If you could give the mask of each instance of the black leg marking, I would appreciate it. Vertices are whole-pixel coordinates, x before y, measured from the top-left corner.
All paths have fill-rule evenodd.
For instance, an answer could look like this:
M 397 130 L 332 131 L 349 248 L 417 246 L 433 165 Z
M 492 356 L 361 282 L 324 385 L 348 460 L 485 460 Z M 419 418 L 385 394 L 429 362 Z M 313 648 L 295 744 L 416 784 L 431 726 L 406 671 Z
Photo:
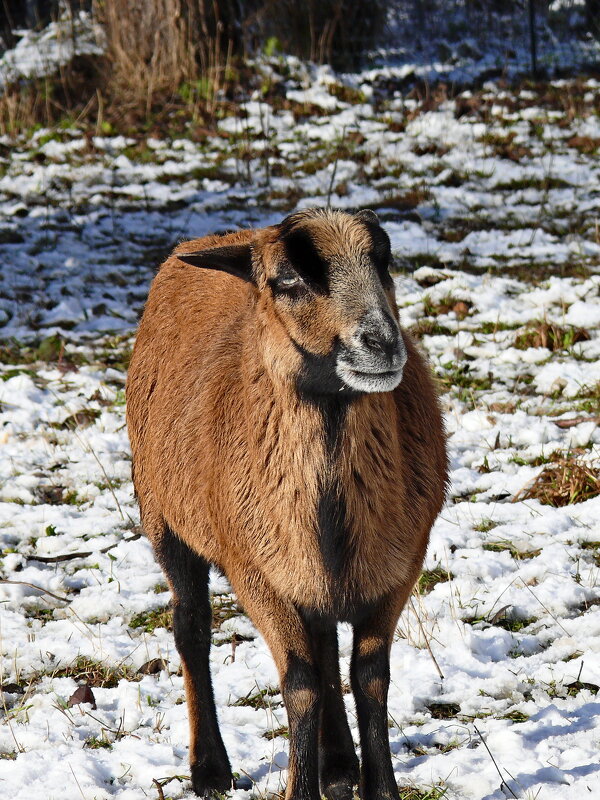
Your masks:
M 214 792 L 226 791 L 232 787 L 232 774 L 226 751 L 219 730 L 209 666 L 209 656 L 211 641 L 212 612 L 208 592 L 209 564 L 191 549 L 165 525 L 165 533 L 156 550 L 158 560 L 170 581 L 174 595 L 174 633 L 175 643 L 183 663 L 190 722 L 190 759 L 193 789 L 197 795 L 210 797 Z
M 391 761 L 387 720 L 387 698 L 390 676 L 388 647 L 383 643 L 371 652 L 361 653 L 356 637 L 351 666 L 351 679 L 356 705 L 361 744 L 362 767 L 361 774 L 361 800 L 398 800 L 399 796 Z
M 353 800 L 353 787 L 357 785 L 359 780 L 359 764 L 348 723 L 343 699 L 339 668 L 339 657 L 336 621 L 304 618 L 311 637 L 311 644 L 319 672 L 322 698 L 321 705 L 319 743 L 319 762 L 320 790 L 327 800 Z
M 289 752 L 291 785 L 287 786 L 286 796 L 299 800 L 319 800 L 318 763 L 318 729 L 320 697 L 318 676 L 314 666 L 293 653 L 289 656 L 286 674 L 281 688 L 288 715 L 290 739 Z

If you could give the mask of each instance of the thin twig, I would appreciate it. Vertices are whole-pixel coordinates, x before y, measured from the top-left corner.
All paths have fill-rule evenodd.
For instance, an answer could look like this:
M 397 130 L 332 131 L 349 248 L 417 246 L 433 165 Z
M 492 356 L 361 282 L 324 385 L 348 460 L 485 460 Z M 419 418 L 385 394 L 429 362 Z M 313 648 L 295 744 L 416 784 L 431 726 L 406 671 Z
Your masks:
M 558 619 L 536 595 L 526 583 L 521 579 L 523 585 L 532 595 L 536 600 L 552 618 L 559 626 L 567 636 L 572 636 L 564 627 Z
M 165 796 L 163 791 L 162 786 L 158 781 L 157 779 L 153 779 L 153 783 L 156 787 L 158 794 L 158 800 L 165 800 Z
M 123 512 L 113 487 L 112 482 L 107 473 L 104 467 L 93 448 L 89 442 L 84 442 L 75 430 L 74 432 L 75 436 L 86 450 L 87 449 L 92 455 L 98 464 L 107 482 L 108 487 L 111 494 L 112 495 L 122 519 L 125 520 L 125 516 Z
M 444 676 L 438 663 L 433 653 L 427 636 L 411 596 L 410 601 L 412 609 L 415 615 L 422 634 L 426 644 L 426 646 L 433 662 L 440 677 L 443 681 Z
M 338 163 L 339 159 L 339 155 L 337 155 L 334 162 L 330 181 L 328 189 L 327 198 L 327 202 L 326 207 L 329 209 L 331 206 L 331 198 L 333 191 L 333 187 L 337 171 Z
M 4 718 L 9 728 L 11 734 L 16 746 L 18 752 L 21 753 L 25 752 L 24 748 L 19 742 L 16 737 L 9 714 L 4 691 L 1 691 L 0 694 L 2 698 L 2 703 L 4 714 Z M 0 627 L 0 644 L 2 643 L 1 626 Z M 3 676 L 0 670 L 0 680 L 2 680 Z
M 506 787 L 510 792 L 512 796 L 518 800 L 518 798 L 510 786 L 506 783 L 495 759 L 483 737 L 476 725 L 474 724 L 475 730 L 479 736 L 491 759 L 501 779 L 501 788 Z
M 83 799 L 84 800 L 86 800 L 85 796 L 82 790 L 78 780 L 72 767 L 70 763 L 69 762 L 69 767 L 80 792 Z
M 135 734 L 130 731 L 121 730 L 122 717 L 119 724 L 119 729 L 112 728 L 108 725 L 102 720 L 86 710 L 82 712 L 97 722 L 106 730 L 115 735 L 116 739 L 119 739 L 125 736 L 130 736 L 136 739 L 142 739 L 139 735 Z
M 28 586 L 44 593 L 59 601 L 67 603 L 71 602 L 68 598 L 59 596 L 49 591 L 38 585 L 31 583 L 23 581 L 19 581 L 4 579 L 0 579 L 0 583 L 3 584 L 21 585 Z

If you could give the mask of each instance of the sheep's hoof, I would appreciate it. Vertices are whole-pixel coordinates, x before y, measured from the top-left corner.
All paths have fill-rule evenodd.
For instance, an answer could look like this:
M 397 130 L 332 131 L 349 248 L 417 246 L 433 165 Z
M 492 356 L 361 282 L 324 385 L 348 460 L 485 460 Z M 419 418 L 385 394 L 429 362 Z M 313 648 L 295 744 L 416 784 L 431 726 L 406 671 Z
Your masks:
M 206 798 L 214 798 L 216 793 L 221 794 L 232 789 L 233 783 L 233 777 L 228 765 L 220 765 L 208 762 L 200 762 L 195 764 L 191 765 L 191 772 L 192 786 L 196 795 Z
M 354 793 L 352 781 L 346 781 L 342 780 L 323 787 L 322 793 L 326 800 L 352 800 Z
M 340 752 L 336 753 L 328 752 L 321 753 L 320 778 L 320 784 L 321 794 L 328 800 L 353 800 L 354 794 L 354 788 L 359 782 L 360 777 L 359 762 L 353 750 L 348 753 Z

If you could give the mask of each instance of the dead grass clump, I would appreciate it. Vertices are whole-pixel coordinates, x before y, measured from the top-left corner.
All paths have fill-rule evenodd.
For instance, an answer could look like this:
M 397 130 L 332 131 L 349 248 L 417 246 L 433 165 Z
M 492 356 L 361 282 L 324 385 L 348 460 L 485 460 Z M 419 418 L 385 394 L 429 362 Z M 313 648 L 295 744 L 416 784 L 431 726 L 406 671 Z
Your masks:
M 545 321 L 539 321 L 531 324 L 522 332 L 516 336 L 514 343 L 515 348 L 524 350 L 530 348 L 546 348 L 552 351 L 567 349 L 579 342 L 591 340 L 588 330 L 571 326 L 562 327 L 554 323 L 549 323 Z
M 583 136 L 575 135 L 566 142 L 567 146 L 577 149 L 580 153 L 588 155 L 593 154 L 600 148 L 600 139 L 587 136 Z
M 451 311 L 455 313 L 458 320 L 463 320 L 469 313 L 473 305 L 471 301 L 458 299 L 448 295 L 437 302 L 434 302 L 426 295 L 423 300 L 425 315 L 429 317 L 447 314 Z
M 382 208 L 391 208 L 401 212 L 411 211 L 430 200 L 432 196 L 431 190 L 423 186 L 421 187 L 414 187 L 401 194 L 390 194 L 384 197 L 373 209 Z
M 173 631 L 173 613 L 171 607 L 167 607 L 141 612 L 133 616 L 128 626 L 134 629 L 140 629 L 147 633 L 151 633 L 157 628 L 164 628 L 170 631 Z
M 134 675 L 130 669 L 124 665 L 114 666 L 103 664 L 91 658 L 80 656 L 69 666 L 55 670 L 48 674 L 53 678 L 69 677 L 80 683 L 84 683 L 89 686 L 107 688 L 115 688 L 121 679 L 134 680 Z
M 167 121 L 175 111 L 183 112 L 186 121 L 196 123 L 214 118 L 218 96 L 224 88 L 231 53 L 230 26 L 220 21 L 218 5 L 180 0 L 92 0 L 92 16 L 102 31 L 104 55 L 79 55 L 53 73 L 40 78 L 16 81 L 4 89 L 0 98 L 0 133 L 13 136 L 41 125 L 49 127 L 65 121 L 95 125 L 96 132 L 111 132 L 116 129 L 134 132 L 143 123 Z
M 432 319 L 422 319 L 407 329 L 413 337 L 420 339 L 427 335 L 435 335 L 452 336 L 453 332 L 448 327 L 440 325 Z
M 511 160 L 518 163 L 524 158 L 531 158 L 532 154 L 531 150 L 527 147 L 521 144 L 515 143 L 516 132 L 512 131 L 507 134 L 503 133 L 497 133 L 492 131 L 485 134 L 480 140 L 491 148 L 492 153 L 500 158 Z
M 554 463 L 548 464 L 537 477 L 514 497 L 513 502 L 530 499 L 536 499 L 541 503 L 556 507 L 560 507 L 575 503 L 583 502 L 600 494 L 600 468 L 594 467 L 580 459 L 564 458 L 559 459 Z
M 191 24 L 196 21 L 191 19 L 181 0 L 156 0 L 140 3 L 135 0 L 95 0 L 94 15 L 103 27 L 106 37 L 108 61 L 110 65 L 110 82 L 105 89 L 112 97 L 117 98 L 122 109 L 133 109 L 138 113 L 143 109 L 147 117 L 157 101 L 177 95 L 183 85 L 188 85 L 190 97 L 196 95 L 211 109 L 220 86 L 226 58 L 221 48 L 219 29 L 212 36 L 205 14 L 200 21 L 201 37 Z
M 54 74 L 32 79 L 26 82 L 16 81 L 4 87 L 0 99 L 0 135 L 15 136 L 25 131 L 30 131 L 40 125 L 51 127 L 59 123 L 73 124 L 90 118 L 97 119 L 102 103 L 100 87 L 107 70 L 107 63 L 105 58 L 95 55 L 78 55 Z
M 416 585 L 417 592 L 420 594 L 429 594 L 437 584 L 441 582 L 446 582 L 452 579 L 453 575 L 441 566 L 439 565 L 432 570 L 425 570 L 422 572 Z

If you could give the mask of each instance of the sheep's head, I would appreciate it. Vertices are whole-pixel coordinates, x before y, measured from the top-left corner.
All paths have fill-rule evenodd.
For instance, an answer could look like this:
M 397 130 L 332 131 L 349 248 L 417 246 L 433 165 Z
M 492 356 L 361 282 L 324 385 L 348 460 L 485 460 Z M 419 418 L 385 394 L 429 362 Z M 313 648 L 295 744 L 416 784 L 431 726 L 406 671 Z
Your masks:
M 369 211 L 351 213 L 313 209 L 291 215 L 278 225 L 259 231 L 251 244 L 233 245 L 178 256 L 182 260 L 197 266 L 224 270 L 253 283 L 258 294 L 257 309 L 270 326 L 276 326 L 278 335 L 287 338 L 300 358 L 297 379 L 300 390 L 313 394 L 322 394 L 391 391 L 400 383 L 407 352 L 397 322 L 392 280 L 389 273 L 390 243 L 375 214 Z

